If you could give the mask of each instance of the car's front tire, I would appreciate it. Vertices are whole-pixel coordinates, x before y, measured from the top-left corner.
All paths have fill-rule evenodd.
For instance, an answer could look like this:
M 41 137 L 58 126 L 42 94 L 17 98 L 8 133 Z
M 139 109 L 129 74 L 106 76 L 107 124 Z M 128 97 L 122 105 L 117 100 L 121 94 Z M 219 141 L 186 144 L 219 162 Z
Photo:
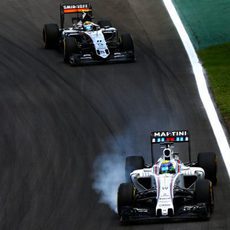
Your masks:
M 212 213 L 214 205 L 214 197 L 212 185 L 211 181 L 210 181 L 206 179 L 198 179 L 195 185 L 195 199 L 196 203 L 205 203 L 207 206 L 209 214 L 210 213 Z
M 119 216 L 121 216 L 121 212 L 123 207 L 129 207 L 133 205 L 134 204 L 134 200 L 135 190 L 132 184 L 130 183 L 121 183 L 118 189 L 117 198 L 117 209 Z
M 121 34 L 120 38 L 121 44 L 120 43 L 121 47 L 122 52 L 123 51 L 132 52 L 134 53 L 134 45 L 133 40 L 130 34 L 128 33 L 124 34 Z
M 66 63 L 70 63 L 70 58 L 73 54 L 77 54 L 78 52 L 78 48 L 76 39 L 73 37 L 66 37 L 64 40 L 64 52 L 63 50 L 64 56 L 64 62 Z

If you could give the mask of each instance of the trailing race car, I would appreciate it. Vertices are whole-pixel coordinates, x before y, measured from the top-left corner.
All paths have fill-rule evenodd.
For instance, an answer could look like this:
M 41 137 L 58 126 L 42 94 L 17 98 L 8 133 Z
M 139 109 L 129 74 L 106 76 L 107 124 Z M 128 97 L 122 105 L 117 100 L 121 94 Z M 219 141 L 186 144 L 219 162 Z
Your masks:
M 60 4 L 60 29 L 57 24 L 45 24 L 43 30 L 43 39 L 45 44 L 45 48 L 48 49 L 63 47 L 64 57 L 64 61 L 73 65 L 75 65 L 98 62 L 131 62 L 135 61 L 134 48 L 132 37 L 128 33 L 119 35 L 117 29 L 113 27 L 110 21 L 106 20 L 101 20 L 96 23 L 93 22 L 92 7 L 89 3 L 78 3 L 74 4 Z M 69 25 L 67 28 L 65 25 L 67 21 L 65 17 L 69 17 Z
M 121 183 L 118 189 L 117 208 L 121 223 L 125 223 L 135 221 L 152 221 L 167 220 L 196 219 L 208 219 L 213 211 L 214 203 L 213 190 L 212 186 L 217 183 L 216 175 L 217 167 L 216 158 L 216 154 L 211 152 L 199 153 L 198 155 L 197 162 L 191 162 L 190 145 L 188 131 L 180 131 L 165 132 L 159 131 L 151 133 L 151 143 L 152 165 L 146 165 L 142 156 L 130 156 L 126 158 L 126 164 L 125 168 L 126 178 L 126 183 Z M 173 152 L 174 143 L 183 143 L 188 144 L 189 159 L 189 163 L 182 163 L 177 153 Z M 153 144 L 160 144 L 163 148 L 162 156 L 154 163 Z

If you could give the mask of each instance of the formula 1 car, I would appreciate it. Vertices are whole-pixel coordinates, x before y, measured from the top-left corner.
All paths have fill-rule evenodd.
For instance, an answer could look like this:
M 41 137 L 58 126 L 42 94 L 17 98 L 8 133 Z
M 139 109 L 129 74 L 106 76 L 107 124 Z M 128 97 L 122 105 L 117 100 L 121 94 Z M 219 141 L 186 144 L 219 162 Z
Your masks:
M 78 3 L 74 4 L 60 4 L 60 29 L 57 24 L 45 24 L 43 28 L 43 40 L 45 44 L 45 48 L 48 49 L 63 47 L 64 57 L 64 61 L 73 65 L 77 65 L 90 63 L 107 62 L 131 62 L 135 61 L 134 46 L 132 38 L 130 34 L 119 34 L 116 28 L 113 27 L 110 21 L 106 20 L 101 20 L 96 23 L 93 22 L 92 6 L 88 3 Z M 69 26 L 67 28 L 64 24 L 68 24 L 66 17 L 69 19 Z
M 217 181 L 216 176 L 217 166 L 215 153 L 209 152 L 199 153 L 196 162 L 191 162 L 191 156 L 188 130 L 182 130 L 180 131 L 165 131 L 167 132 L 157 131 L 151 133 L 151 147 L 152 165 L 146 165 L 142 156 L 128 156 L 126 159 L 125 171 L 126 175 L 126 182 L 119 185 L 117 197 L 117 208 L 121 223 L 127 223 L 135 221 L 151 221 L 193 219 L 208 219 L 213 211 L 214 204 L 213 187 Z M 179 143 L 188 144 L 189 159 L 189 163 L 182 163 L 177 153 L 173 152 L 174 145 Z M 153 144 L 159 144 L 163 150 L 162 156 L 154 163 Z

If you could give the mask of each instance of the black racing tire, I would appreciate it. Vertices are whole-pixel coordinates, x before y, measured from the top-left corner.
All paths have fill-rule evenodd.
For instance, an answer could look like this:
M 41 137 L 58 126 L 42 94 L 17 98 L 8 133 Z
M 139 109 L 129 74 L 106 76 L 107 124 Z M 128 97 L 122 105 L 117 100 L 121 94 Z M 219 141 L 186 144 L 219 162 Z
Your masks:
M 122 206 L 123 207 L 132 206 L 134 203 L 135 190 L 132 184 L 130 183 L 121 183 L 118 189 L 117 198 L 117 210 L 119 215 L 121 215 Z
M 217 158 L 215 153 L 211 152 L 203 152 L 198 154 L 197 163 L 198 161 L 198 166 L 204 169 L 205 173 L 205 178 L 210 180 L 213 184 L 214 185 L 216 185 L 217 181 L 217 176 L 216 178 L 217 170 Z
M 195 191 L 194 196 L 195 194 L 195 199 L 196 203 L 206 203 L 208 210 L 208 212 L 212 213 L 213 212 L 214 204 L 214 197 L 212 185 L 211 181 L 206 179 L 198 179 L 195 185 Z
M 125 167 L 125 173 L 126 181 L 128 182 L 132 181 L 130 179 L 130 173 L 135 170 L 144 168 L 145 164 L 144 159 L 142 156 L 128 156 L 127 158 L 126 156 Z
M 128 33 L 124 34 L 121 34 L 120 39 L 120 43 L 121 41 L 120 46 L 122 51 L 133 52 L 134 54 L 134 47 L 133 40 L 130 34 Z
M 57 24 L 45 24 L 43 28 L 43 39 L 45 46 L 46 49 L 53 49 L 58 47 L 59 37 L 59 28 Z
M 108 20 L 99 20 L 97 23 L 101 28 L 112 27 L 112 23 Z
M 79 52 L 79 51 L 76 39 L 73 37 L 66 37 L 64 40 L 64 48 L 63 52 L 64 56 L 64 62 L 66 63 L 70 63 L 70 59 L 71 55 L 76 54 Z

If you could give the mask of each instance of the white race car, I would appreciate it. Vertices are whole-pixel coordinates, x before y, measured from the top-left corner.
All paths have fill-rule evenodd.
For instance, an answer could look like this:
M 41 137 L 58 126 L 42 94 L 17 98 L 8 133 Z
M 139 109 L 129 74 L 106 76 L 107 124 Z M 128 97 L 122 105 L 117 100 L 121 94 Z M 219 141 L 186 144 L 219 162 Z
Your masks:
M 162 156 L 154 163 L 153 146 L 152 149 L 152 164 L 148 166 L 145 163 L 143 157 L 139 156 L 130 156 L 126 158 L 126 183 L 121 183 L 118 189 L 117 208 L 121 223 L 122 222 L 157 220 L 193 219 L 197 218 L 202 219 L 208 219 L 213 210 L 214 204 L 213 190 L 212 187 L 217 182 L 216 175 L 217 167 L 216 158 L 216 154 L 211 152 L 199 153 L 196 162 L 191 162 L 191 157 L 188 131 L 183 130 L 179 131 L 159 131 L 151 133 L 151 147 L 155 144 L 159 144 L 163 146 Z M 186 143 L 189 147 L 189 163 L 182 163 L 177 153 L 173 152 L 174 143 Z
M 131 35 L 127 33 L 119 35 L 117 29 L 113 27 L 110 21 L 106 20 L 101 20 L 96 23 L 93 22 L 92 9 L 91 5 L 88 3 L 65 4 L 60 4 L 60 27 L 56 24 L 45 24 L 43 28 L 43 40 L 47 49 L 62 47 L 63 49 L 64 57 L 64 61 L 73 65 L 77 65 L 91 63 L 126 62 L 131 62 L 135 61 L 134 46 Z

